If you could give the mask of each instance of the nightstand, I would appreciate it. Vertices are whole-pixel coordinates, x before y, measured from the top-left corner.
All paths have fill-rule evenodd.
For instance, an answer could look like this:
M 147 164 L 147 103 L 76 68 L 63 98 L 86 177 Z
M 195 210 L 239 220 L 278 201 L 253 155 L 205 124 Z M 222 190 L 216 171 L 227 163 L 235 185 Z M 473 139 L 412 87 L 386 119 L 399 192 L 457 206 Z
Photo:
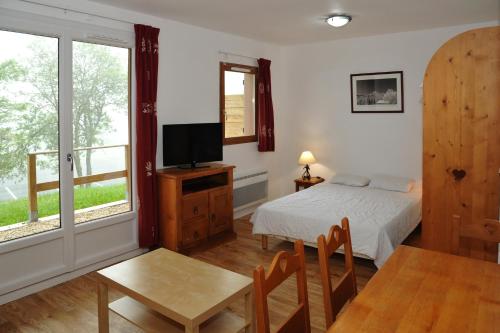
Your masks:
M 320 183 L 324 182 L 325 179 L 320 177 L 312 177 L 309 179 L 305 179 L 299 178 L 294 180 L 295 184 L 296 192 L 298 192 L 300 188 L 301 187 L 303 187 L 305 189 L 309 187 L 313 186 Z

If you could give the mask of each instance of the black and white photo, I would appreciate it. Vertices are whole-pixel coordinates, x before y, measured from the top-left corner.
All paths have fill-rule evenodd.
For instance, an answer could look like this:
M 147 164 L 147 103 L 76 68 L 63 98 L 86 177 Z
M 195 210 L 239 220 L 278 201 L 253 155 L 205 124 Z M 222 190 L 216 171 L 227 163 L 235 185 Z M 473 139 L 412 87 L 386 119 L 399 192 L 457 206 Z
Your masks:
M 365 74 L 351 74 L 351 104 L 353 113 L 399 113 L 404 112 L 403 99 L 403 71 L 396 71 L 394 72 L 364 73 Z

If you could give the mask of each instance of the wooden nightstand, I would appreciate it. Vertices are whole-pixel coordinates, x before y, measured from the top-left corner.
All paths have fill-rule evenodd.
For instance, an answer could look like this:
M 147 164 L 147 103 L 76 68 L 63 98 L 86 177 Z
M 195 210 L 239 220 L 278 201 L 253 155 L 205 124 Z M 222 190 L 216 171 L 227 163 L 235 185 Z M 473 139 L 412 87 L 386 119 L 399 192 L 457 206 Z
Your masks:
M 296 192 L 298 192 L 300 188 L 301 187 L 303 187 L 305 189 L 309 187 L 313 186 L 320 183 L 324 182 L 325 179 L 320 177 L 312 177 L 309 180 L 300 178 L 294 180 L 295 184 Z

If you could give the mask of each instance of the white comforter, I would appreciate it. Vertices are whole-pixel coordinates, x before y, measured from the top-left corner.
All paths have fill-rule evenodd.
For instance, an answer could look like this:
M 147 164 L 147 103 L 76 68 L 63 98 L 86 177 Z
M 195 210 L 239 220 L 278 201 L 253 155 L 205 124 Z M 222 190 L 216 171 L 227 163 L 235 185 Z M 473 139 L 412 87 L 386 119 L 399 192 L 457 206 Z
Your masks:
M 252 216 L 253 234 L 262 234 L 273 235 L 297 239 L 316 244 L 319 234 L 328 234 L 330 227 L 334 224 L 340 224 L 341 219 L 347 215 L 349 219 L 352 243 L 355 255 L 363 255 L 373 259 L 377 267 L 381 267 L 394 250 L 415 228 L 421 220 L 421 191 L 420 187 L 415 188 L 409 193 L 382 190 L 365 187 L 354 187 L 334 184 L 324 183 L 261 205 Z

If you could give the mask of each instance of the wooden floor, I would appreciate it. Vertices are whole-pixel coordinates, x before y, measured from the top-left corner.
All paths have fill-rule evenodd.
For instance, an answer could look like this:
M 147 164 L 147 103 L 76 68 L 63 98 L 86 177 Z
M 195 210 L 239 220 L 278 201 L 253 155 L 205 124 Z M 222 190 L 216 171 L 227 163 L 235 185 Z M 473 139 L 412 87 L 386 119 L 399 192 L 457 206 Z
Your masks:
M 0 333 L 12 332 L 97 332 L 97 300 L 94 274 L 91 273 L 81 277 L 4 305 L 0 307 Z M 269 250 L 261 250 L 260 239 L 252 236 L 248 217 L 235 221 L 235 227 L 238 234 L 238 239 L 209 250 L 193 254 L 193 257 L 242 274 L 250 276 L 257 265 L 262 264 L 267 269 L 275 253 L 280 250 L 293 250 L 292 243 L 269 239 Z M 312 327 L 313 332 L 325 332 L 323 311 L 322 292 L 316 249 L 306 248 L 307 277 Z M 286 318 L 297 301 L 295 279 L 291 278 L 271 293 L 269 300 L 271 325 L 276 325 Z M 372 261 L 356 258 L 356 272 L 358 287 L 361 290 L 376 270 Z M 133 325 L 111 312 L 110 321 L 111 332 L 142 332 Z M 343 255 L 334 255 L 331 260 L 333 275 L 338 277 L 341 272 L 343 261 Z M 420 233 L 418 229 L 404 242 L 409 245 L 419 246 Z M 244 312 L 242 301 L 234 304 L 231 309 L 242 316 Z M 118 292 L 110 290 L 110 302 L 122 296 Z

